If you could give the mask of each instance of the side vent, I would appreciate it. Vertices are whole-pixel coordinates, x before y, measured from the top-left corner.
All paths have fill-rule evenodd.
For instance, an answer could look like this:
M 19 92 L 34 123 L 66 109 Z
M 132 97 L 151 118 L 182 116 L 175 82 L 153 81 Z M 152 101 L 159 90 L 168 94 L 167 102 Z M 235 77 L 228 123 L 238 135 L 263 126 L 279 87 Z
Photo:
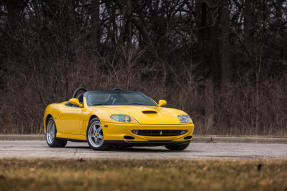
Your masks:
M 151 111 L 146 110 L 148 111 L 141 111 L 145 114 L 157 114 L 157 112 L 155 111 L 149 110 Z

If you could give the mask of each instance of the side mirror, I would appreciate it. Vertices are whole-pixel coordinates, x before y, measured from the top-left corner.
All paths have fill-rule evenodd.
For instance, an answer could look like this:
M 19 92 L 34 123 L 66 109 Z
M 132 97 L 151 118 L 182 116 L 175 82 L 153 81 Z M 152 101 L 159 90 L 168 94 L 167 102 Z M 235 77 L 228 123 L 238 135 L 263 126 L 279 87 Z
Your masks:
M 70 103 L 74 105 L 76 105 L 82 108 L 83 107 L 83 103 L 82 105 L 77 98 L 73 98 L 69 100 L 69 104 Z
M 166 105 L 167 104 L 166 100 L 159 100 L 158 106 L 160 107 Z

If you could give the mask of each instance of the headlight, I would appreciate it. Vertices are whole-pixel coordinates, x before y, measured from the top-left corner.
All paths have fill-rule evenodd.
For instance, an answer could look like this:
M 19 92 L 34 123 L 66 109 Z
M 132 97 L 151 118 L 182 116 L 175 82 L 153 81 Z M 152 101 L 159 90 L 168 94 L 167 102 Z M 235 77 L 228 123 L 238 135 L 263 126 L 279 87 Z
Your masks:
M 178 119 L 179 119 L 181 123 L 193 123 L 192 119 L 188 116 L 190 115 L 178 115 Z
M 137 121 L 135 119 L 128 115 L 120 114 L 114 114 L 109 117 L 114 120 L 119 122 L 130 123 L 137 123 Z

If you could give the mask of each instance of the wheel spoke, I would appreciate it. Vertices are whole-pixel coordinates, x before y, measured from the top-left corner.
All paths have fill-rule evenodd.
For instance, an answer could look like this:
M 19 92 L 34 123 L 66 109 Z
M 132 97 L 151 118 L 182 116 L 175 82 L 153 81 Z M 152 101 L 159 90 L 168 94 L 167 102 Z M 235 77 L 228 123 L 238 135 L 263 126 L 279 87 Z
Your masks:
M 55 136 L 55 125 L 53 124 L 54 125 L 50 128 L 52 128 L 51 133 L 51 138 L 53 139 Z
M 96 124 L 93 129 L 94 129 L 94 133 L 98 133 L 98 130 Z
M 48 143 L 51 144 L 52 144 L 56 136 L 56 128 L 55 124 L 53 120 L 50 120 L 47 125 L 47 130 L 46 135 L 47 133 L 46 138 Z
M 99 134 L 98 135 L 98 139 L 102 139 L 101 140 L 104 138 L 103 135 Z
M 101 125 L 100 122 L 97 121 L 95 122 L 91 125 L 89 132 L 88 130 L 88 139 L 90 144 L 94 147 L 99 147 L 103 144 L 104 140 L 104 138 Z

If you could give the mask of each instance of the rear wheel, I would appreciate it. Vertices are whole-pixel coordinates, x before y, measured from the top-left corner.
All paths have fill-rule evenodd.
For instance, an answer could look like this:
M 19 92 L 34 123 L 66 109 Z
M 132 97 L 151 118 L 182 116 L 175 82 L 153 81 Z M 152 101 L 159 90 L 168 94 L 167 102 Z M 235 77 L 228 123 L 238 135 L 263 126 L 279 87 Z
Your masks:
M 172 151 L 181 151 L 185 149 L 189 146 L 189 142 L 187 143 L 180 144 L 176 143 L 165 145 L 166 148 Z
M 87 140 L 90 148 L 96 150 L 104 150 L 108 148 L 108 146 L 106 142 L 105 144 L 103 131 L 102 129 L 102 126 L 98 118 L 93 118 L 89 123 L 87 130 Z
M 56 125 L 54 120 L 53 117 L 50 117 L 47 123 L 46 135 L 46 139 L 48 146 L 53 147 L 65 147 L 66 143 L 67 145 L 67 140 L 63 139 L 59 139 L 56 137 L 57 131 Z

